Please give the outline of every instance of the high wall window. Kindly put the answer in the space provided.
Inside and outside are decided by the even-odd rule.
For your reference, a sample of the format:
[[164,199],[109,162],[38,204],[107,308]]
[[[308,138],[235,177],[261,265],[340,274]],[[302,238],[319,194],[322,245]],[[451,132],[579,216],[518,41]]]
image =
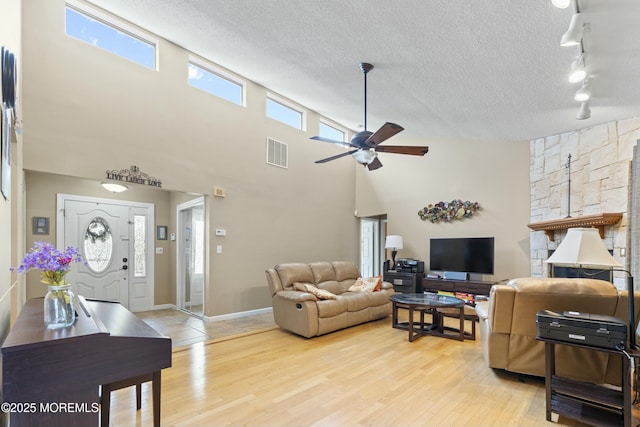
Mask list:
[[266,105],[266,112],[267,116],[300,130],[305,130],[305,113],[287,101],[274,95],[271,94],[267,96]]
[[239,105],[245,105],[245,83],[242,81],[233,77],[227,73],[212,66],[191,58],[188,65],[188,83],[192,86],[199,89],[222,98]]
[[122,22],[118,22],[110,16],[74,1],[68,1],[66,7],[66,20],[65,27],[67,35],[83,41],[154,70],[156,69],[156,53],[157,41],[138,30]]
[[337,141],[346,142],[346,131],[342,130],[328,124],[320,120],[319,131],[319,136],[335,140]]

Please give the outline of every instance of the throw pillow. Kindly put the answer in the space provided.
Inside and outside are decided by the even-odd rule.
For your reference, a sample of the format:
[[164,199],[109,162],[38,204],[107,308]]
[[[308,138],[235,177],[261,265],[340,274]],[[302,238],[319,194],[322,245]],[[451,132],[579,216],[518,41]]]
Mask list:
[[382,279],[381,276],[376,276],[378,277],[364,278],[359,277],[356,281],[347,291],[354,292],[370,292],[379,291],[381,288]]
[[312,294],[318,298],[322,300],[331,299],[336,299],[337,297],[336,295],[328,291],[320,289],[313,285],[308,283],[294,282],[294,289],[299,291],[308,292]]

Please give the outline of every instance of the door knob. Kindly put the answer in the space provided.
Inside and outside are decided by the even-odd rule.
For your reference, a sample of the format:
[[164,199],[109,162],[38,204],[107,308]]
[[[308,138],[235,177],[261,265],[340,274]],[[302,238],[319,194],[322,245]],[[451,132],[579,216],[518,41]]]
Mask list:
[[123,265],[122,269],[125,270],[129,269],[128,268],[128,266],[127,265]]

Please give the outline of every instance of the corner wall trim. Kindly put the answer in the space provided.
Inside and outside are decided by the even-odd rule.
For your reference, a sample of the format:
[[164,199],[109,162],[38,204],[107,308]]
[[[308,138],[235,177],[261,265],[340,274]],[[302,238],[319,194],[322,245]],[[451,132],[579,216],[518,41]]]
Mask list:
[[204,316],[203,319],[207,322],[212,322],[221,321],[249,316],[268,313],[272,312],[272,306],[264,308],[246,311],[214,316]]

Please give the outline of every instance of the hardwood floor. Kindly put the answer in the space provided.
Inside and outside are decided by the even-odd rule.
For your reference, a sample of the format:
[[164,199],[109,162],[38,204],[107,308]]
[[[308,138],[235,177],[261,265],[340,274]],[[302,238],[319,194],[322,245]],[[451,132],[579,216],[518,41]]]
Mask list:
[[[556,424],[545,421],[545,392],[543,379],[528,378],[521,382],[517,375],[484,367],[479,340],[463,342],[428,336],[409,343],[406,331],[393,329],[389,318],[310,339],[306,339],[278,329],[245,332],[239,337],[226,337],[174,349],[172,367],[162,372],[162,426],[545,426],[577,426],[582,425],[561,417]],[[112,392],[112,426],[152,426],[150,384],[143,384],[142,409],[135,411],[135,387]]]

